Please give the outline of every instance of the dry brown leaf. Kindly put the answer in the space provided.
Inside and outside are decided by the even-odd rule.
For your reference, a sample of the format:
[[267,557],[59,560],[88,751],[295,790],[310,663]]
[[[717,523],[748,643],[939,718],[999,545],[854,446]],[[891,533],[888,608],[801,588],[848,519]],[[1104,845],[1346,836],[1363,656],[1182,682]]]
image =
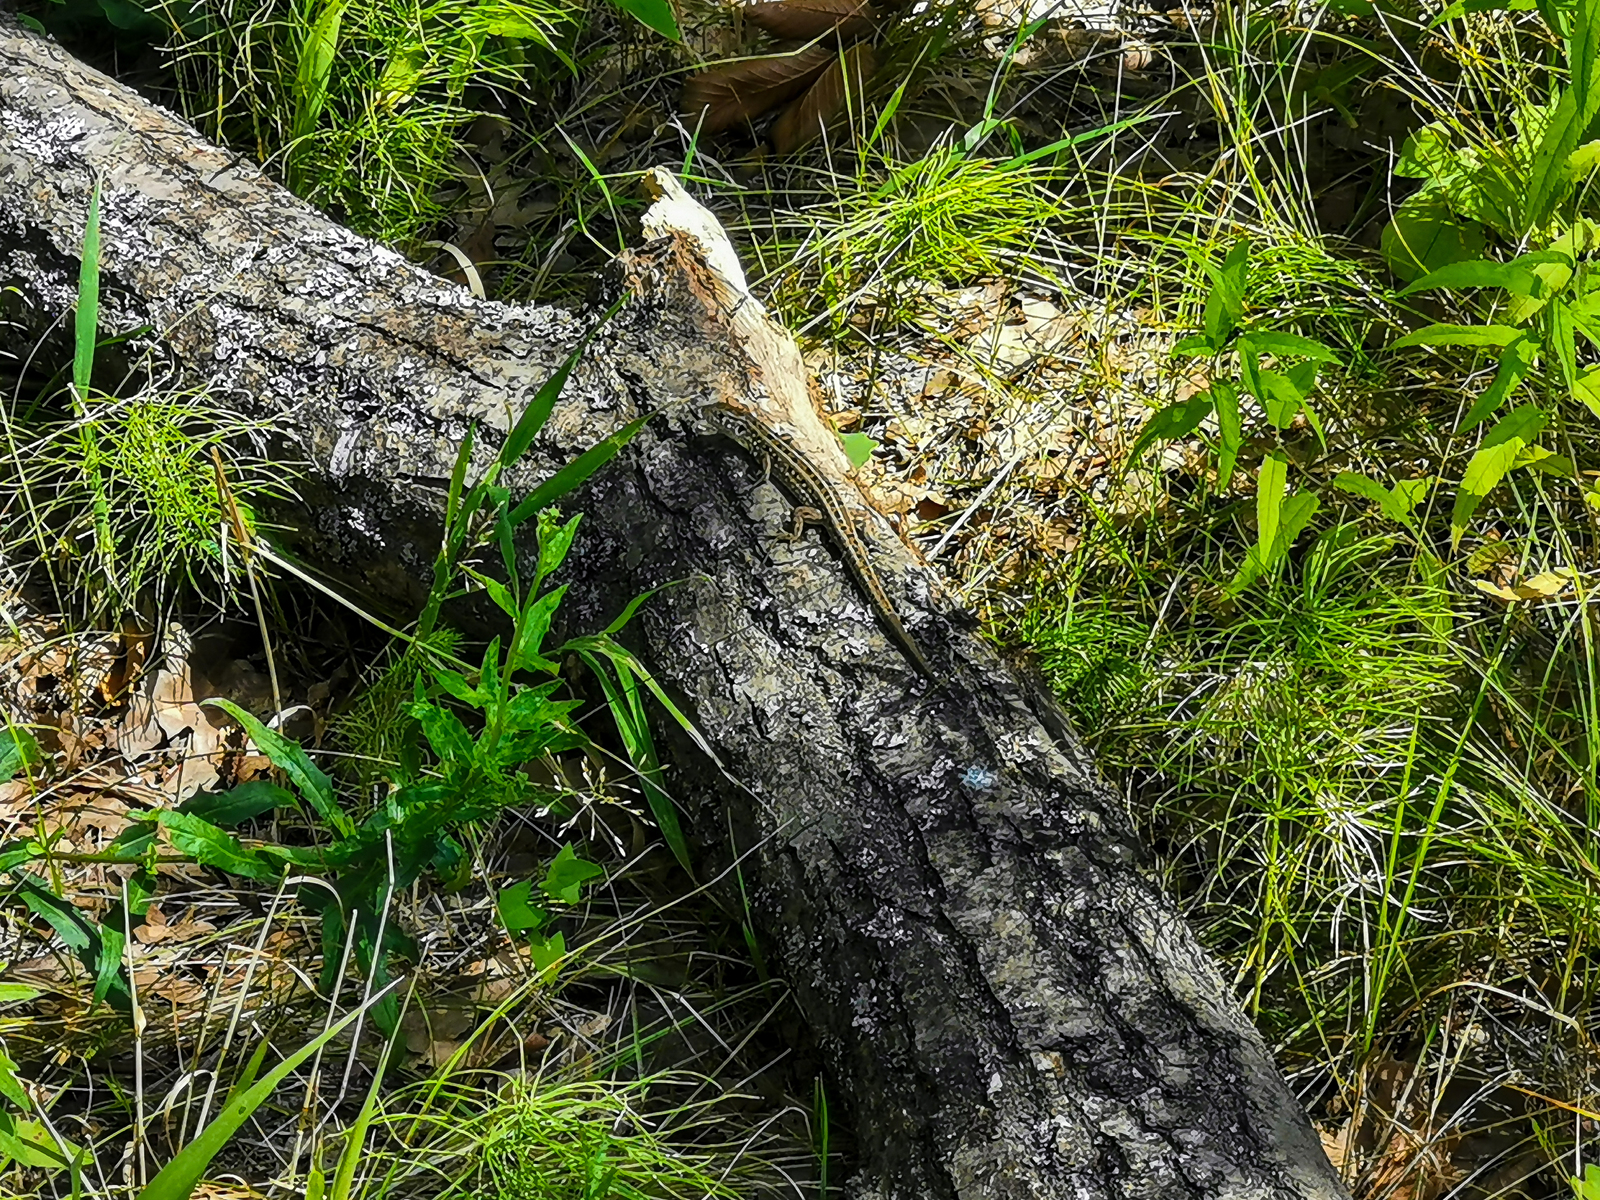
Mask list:
[[852,93],[851,108],[858,114],[864,109],[864,86],[876,69],[876,55],[869,43],[858,43],[837,56],[804,94],[781,114],[772,127],[771,136],[774,147],[780,154],[789,154],[819,136],[826,125],[843,107],[848,87]]
[[682,113],[692,121],[698,119],[701,132],[712,133],[750,122],[801,92],[837,58],[833,47],[813,46],[794,54],[749,60],[711,69],[689,77],[685,82],[681,103]]
[[120,703],[125,699],[128,688],[140,677],[154,639],[153,630],[146,629],[142,622],[132,617],[125,617],[121,625],[119,653],[111,669],[100,682],[101,697],[108,704]]
[[871,35],[876,29],[878,14],[863,0],[766,0],[743,7],[743,15],[755,25],[778,37],[808,41],[835,30],[841,38],[847,41]]

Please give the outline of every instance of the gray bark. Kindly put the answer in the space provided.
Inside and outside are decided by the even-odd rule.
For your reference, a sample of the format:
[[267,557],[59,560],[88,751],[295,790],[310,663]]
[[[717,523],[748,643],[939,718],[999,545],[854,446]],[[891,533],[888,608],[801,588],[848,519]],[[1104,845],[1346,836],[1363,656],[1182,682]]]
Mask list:
[[[849,1101],[861,1155],[852,1194],[882,1198],[1335,1197],[1346,1195],[1266,1048],[1148,868],[1117,797],[1098,777],[1050,697],[979,638],[880,518],[868,518],[873,544],[912,634],[949,681],[920,681],[878,625],[825,538],[780,543],[789,505],[750,456],[700,429],[694,406],[727,396],[762,404],[795,392],[793,347],[752,305],[731,313],[700,241],[676,233],[625,257],[616,274],[635,296],[599,339],[512,486],[527,487],[636,414],[675,401],[575,502],[587,515],[570,568],[569,618],[596,627],[642,590],[678,579],[643,608],[629,631],[642,657],[688,709],[726,769],[692,746],[669,744],[671,788],[711,840],[732,825],[741,848],[761,846],[744,868],[756,916]],[[18,289],[0,350],[23,353],[73,302],[87,198],[95,175],[104,177],[103,327],[154,329],[137,344],[163,372],[277,419],[312,465],[297,535],[303,552],[365,594],[415,596],[437,540],[443,484],[468,423],[502,432],[579,338],[588,319],[565,311],[487,303],[338,227],[180,121],[0,17],[0,288]]]

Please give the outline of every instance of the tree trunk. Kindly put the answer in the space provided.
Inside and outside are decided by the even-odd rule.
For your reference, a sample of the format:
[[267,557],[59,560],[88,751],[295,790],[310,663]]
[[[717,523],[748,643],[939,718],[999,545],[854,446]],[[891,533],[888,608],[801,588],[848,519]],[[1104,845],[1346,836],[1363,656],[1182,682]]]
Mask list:
[[[811,409],[796,347],[747,294],[721,232],[691,200],[668,195],[646,226],[661,235],[619,261],[611,286],[631,288],[631,300],[597,338],[532,452],[506,483],[525,489],[637,414],[665,409],[575,501],[585,520],[569,566],[568,620],[598,628],[638,593],[677,580],[642,607],[628,631],[645,663],[683,703],[718,757],[674,743],[667,767],[673,792],[712,839],[733,827],[754,912],[853,1112],[861,1160],[850,1194],[862,1197],[1319,1197],[1346,1195],[1264,1045],[1148,869],[1118,798],[1098,777],[1052,699],[981,640],[887,523],[844,487],[892,601],[940,678],[924,680],[885,631],[827,537],[781,542],[790,506],[757,457],[708,432],[698,409],[716,402],[745,404],[779,425],[833,478],[847,466]],[[445,479],[468,424],[504,432],[593,321],[565,311],[487,303],[338,227],[179,121],[0,16],[0,289],[17,288],[0,349],[22,357],[72,303],[90,185],[103,177],[102,328],[152,328],[123,349],[184,386],[204,385],[245,410],[274,416],[309,464],[299,550],[367,595],[418,596],[438,538]]]

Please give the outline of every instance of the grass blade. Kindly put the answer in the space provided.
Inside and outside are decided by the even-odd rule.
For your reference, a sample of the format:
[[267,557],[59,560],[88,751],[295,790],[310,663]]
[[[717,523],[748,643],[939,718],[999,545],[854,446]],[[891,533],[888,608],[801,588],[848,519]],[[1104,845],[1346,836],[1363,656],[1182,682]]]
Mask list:
[[258,1108],[269,1099],[283,1079],[386,996],[395,987],[392,983],[286,1059],[263,1079],[225,1106],[214,1120],[170,1161],[138,1194],[136,1200],[189,1200],[211,1161]]

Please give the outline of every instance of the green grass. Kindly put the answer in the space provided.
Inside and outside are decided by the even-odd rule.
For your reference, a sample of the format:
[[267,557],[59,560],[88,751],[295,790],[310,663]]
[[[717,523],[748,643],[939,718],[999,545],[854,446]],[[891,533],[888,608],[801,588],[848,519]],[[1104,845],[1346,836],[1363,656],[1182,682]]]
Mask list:
[[[264,446],[268,425],[229,412],[204,396],[150,390],[122,399],[94,395],[75,420],[48,418],[38,408],[11,411],[4,421],[6,481],[0,484],[0,509],[8,513],[0,527],[0,548],[10,557],[38,563],[58,581],[58,590],[98,595],[109,606],[130,605],[147,588],[181,579],[220,603],[239,589],[243,569],[230,527],[231,514],[218,490],[216,461],[219,456],[242,517],[253,523],[254,506],[292,494],[293,468],[268,458]],[[95,514],[102,513],[109,542],[102,542],[95,527]]]

